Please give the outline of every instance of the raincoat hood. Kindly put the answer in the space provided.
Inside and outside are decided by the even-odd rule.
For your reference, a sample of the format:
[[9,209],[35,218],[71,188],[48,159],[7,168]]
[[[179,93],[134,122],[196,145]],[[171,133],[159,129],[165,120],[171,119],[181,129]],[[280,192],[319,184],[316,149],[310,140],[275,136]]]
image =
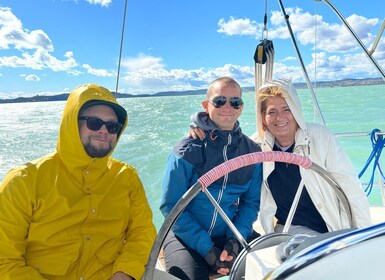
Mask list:
[[79,112],[86,103],[86,106],[101,105],[108,105],[117,113],[118,120],[124,125],[118,135],[118,140],[119,140],[128,122],[127,113],[125,109],[117,103],[116,99],[108,89],[94,84],[87,84],[77,87],[71,92],[68,98],[64,109],[60,126],[59,136],[57,146],[57,151],[61,160],[67,168],[73,172],[77,169],[81,170],[88,165],[92,159],[95,167],[102,167],[107,165],[108,158],[112,155],[113,150],[106,156],[102,158],[95,158],[93,159],[89,156],[84,148],[79,134],[78,119]]
[[264,89],[273,87],[277,87],[281,92],[283,97],[287,103],[300,129],[306,130],[306,124],[302,112],[300,100],[298,96],[297,92],[290,80],[280,79],[282,80],[272,80],[265,83],[259,88],[256,95],[257,113],[256,120],[257,118],[257,130],[259,139],[256,139],[260,141],[263,139],[265,133],[265,129],[263,124],[261,108],[261,97],[260,93],[264,91]]

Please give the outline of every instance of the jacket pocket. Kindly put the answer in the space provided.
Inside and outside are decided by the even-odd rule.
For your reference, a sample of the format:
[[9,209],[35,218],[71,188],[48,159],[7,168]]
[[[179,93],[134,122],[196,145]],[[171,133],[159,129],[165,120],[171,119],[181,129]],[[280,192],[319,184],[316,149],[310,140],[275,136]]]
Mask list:
[[96,255],[98,259],[103,265],[107,265],[113,263],[117,258],[120,253],[121,250],[123,245],[122,241],[118,240],[110,240],[110,241],[97,251]]
[[36,259],[32,260],[27,260],[26,264],[34,268],[43,275],[62,276],[66,275],[69,269],[72,262],[71,260],[59,259]]

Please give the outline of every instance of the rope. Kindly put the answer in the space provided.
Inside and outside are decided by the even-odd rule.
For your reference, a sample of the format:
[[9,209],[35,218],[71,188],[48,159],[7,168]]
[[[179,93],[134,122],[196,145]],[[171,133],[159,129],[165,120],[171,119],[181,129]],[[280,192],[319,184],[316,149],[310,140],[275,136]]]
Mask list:
[[380,165],[380,159],[382,150],[385,146],[385,141],[384,136],[379,129],[374,129],[371,133],[370,137],[371,139],[373,149],[370,155],[369,156],[367,161],[362,170],[359,174],[359,178],[363,177],[362,176],[368,168],[372,161],[373,161],[373,166],[371,176],[369,182],[365,188],[366,193],[368,197],[372,191],[374,179],[376,169],[378,168],[378,171],[380,175],[385,181],[385,177]]

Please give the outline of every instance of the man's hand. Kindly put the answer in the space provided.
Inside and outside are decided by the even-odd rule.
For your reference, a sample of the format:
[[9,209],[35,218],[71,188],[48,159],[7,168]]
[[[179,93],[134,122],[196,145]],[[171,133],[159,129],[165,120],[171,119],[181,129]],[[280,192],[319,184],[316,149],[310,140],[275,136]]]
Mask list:
[[223,262],[226,264],[226,268],[220,268],[217,272],[221,274],[222,275],[228,275],[233,264],[240,251],[241,247],[241,244],[234,238],[229,238],[225,244],[224,248],[219,258],[221,262]]
[[[237,257],[239,253],[241,248],[241,243],[240,245],[239,241],[232,237],[226,241],[221,257],[223,256],[225,258],[228,256],[232,256],[233,258],[232,260],[236,258]],[[227,255],[226,253],[227,251]],[[222,258],[221,259],[222,261]]]
[[198,128],[191,128],[189,132],[188,131],[188,136],[193,138],[194,139],[200,138],[198,139],[203,140],[204,140],[205,136],[206,136],[204,130],[200,129],[202,128],[196,127]]
[[116,272],[110,279],[111,280],[134,280],[134,278],[124,273],[119,271],[120,272]]
[[211,270],[219,273],[221,272],[219,272],[221,268],[226,268],[226,264],[224,262],[220,261],[220,256],[221,252],[220,249],[214,246],[209,252],[207,256],[204,257],[205,260],[208,264]]
[[220,255],[219,260],[225,264],[226,266],[227,267],[220,268],[217,270],[217,274],[218,273],[225,276],[228,275],[229,275],[231,266],[233,262],[231,261],[235,258],[233,256],[229,254],[226,250],[223,250]]

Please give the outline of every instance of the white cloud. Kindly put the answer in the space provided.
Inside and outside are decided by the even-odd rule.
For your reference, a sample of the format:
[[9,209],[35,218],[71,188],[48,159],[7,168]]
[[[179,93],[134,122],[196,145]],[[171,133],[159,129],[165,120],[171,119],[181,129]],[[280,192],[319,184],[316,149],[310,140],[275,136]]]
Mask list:
[[[306,45],[313,45],[316,43],[317,50],[323,50],[329,52],[345,52],[358,50],[358,45],[351,34],[347,32],[346,27],[341,24],[332,24],[321,22],[317,27],[316,31],[310,28],[298,30],[298,39],[301,44]],[[367,45],[374,39],[370,32],[371,32],[378,23],[378,19],[368,19],[354,15],[351,15],[347,20],[363,43]],[[315,31],[317,35],[315,40],[314,35]]]
[[[362,53],[358,53],[347,54],[343,56],[337,55],[331,55],[325,52],[319,52],[312,55],[313,59],[306,67],[309,77],[312,80],[317,79],[317,81],[330,81],[339,80],[347,78],[359,78],[378,77],[378,74],[375,69],[368,60],[364,59],[364,55]],[[276,62],[274,65],[274,78],[287,78],[291,79],[295,82],[305,82],[305,80],[301,66],[289,66],[281,62]]]
[[122,60],[122,67],[126,68],[128,72],[134,72],[139,71],[143,69],[150,69],[155,71],[161,69],[163,69],[164,65],[162,62],[162,58],[151,56],[147,56],[141,53],[138,57],[130,57]]
[[62,71],[66,71],[71,73],[72,69],[78,65],[74,58],[72,52],[67,52],[64,57],[68,58],[64,60],[60,60],[50,54],[44,50],[38,48],[32,55],[28,53],[24,52],[21,55],[21,57],[16,56],[0,57],[0,67],[13,67],[11,68],[21,67],[28,68],[36,70],[50,69],[55,72]]
[[112,0],[86,0],[88,3],[96,5],[100,5],[106,7],[108,7],[112,2]]
[[[46,69],[52,72],[64,72],[71,76],[78,76],[85,73],[100,77],[112,77],[115,73],[102,69],[94,69],[88,64],[82,64],[86,70],[83,70],[76,60],[72,51],[66,51],[62,57],[58,57],[54,52],[54,46],[50,38],[44,31],[39,29],[35,30],[30,30],[24,27],[21,21],[15,16],[10,8],[0,7],[0,68],[6,69],[10,74],[13,68],[23,68],[38,71],[43,75],[47,75]],[[25,81],[40,81],[40,76],[35,73],[30,75],[21,75]],[[93,1],[93,4],[107,6],[112,1]],[[20,92],[20,95],[27,94],[26,92]],[[7,50],[2,53],[1,50]]]
[[35,70],[40,70],[49,69],[55,72],[64,71],[74,75],[79,75],[80,71],[73,69],[79,65],[74,58],[73,53],[69,51],[64,54],[65,59],[63,60],[57,58],[50,53],[53,52],[54,48],[50,39],[44,31],[40,30],[35,30],[31,31],[27,29],[23,28],[21,21],[12,13],[11,9],[0,7],[0,49],[17,49],[20,55],[4,56],[0,57],[0,67],[21,68],[27,68]]
[[288,56],[290,57],[287,57],[281,60],[282,62],[287,61],[292,61],[297,60],[297,58],[292,56]]
[[119,92],[124,92],[133,94],[142,93],[154,93],[164,91],[176,91],[200,89],[205,88],[209,82],[221,76],[230,76],[236,79],[243,86],[252,86],[254,79],[253,69],[248,66],[240,66],[229,64],[219,67],[211,69],[207,69],[203,68],[187,70],[181,69],[175,69],[167,70],[162,62],[162,58],[150,56],[146,56],[141,54],[137,57],[125,58],[123,65],[125,73],[121,80]]
[[362,78],[370,77],[374,77],[379,76],[375,69],[370,62],[366,59],[362,53],[358,53],[348,54],[344,56],[330,56],[323,52],[317,54],[317,59],[312,61],[309,67],[313,73],[316,65],[317,72],[317,76],[321,76],[323,80],[335,80],[337,76],[339,80],[340,79],[349,78],[355,77]]
[[[316,44],[317,50],[331,52],[336,52],[357,51],[357,44],[351,34],[346,31],[346,27],[342,24],[331,24],[323,21],[323,17],[318,15],[316,17],[308,12],[304,12],[301,8],[287,8],[286,12],[289,16],[291,27],[298,40],[303,46]],[[250,35],[254,36],[262,32],[263,25],[252,21],[248,19],[235,19],[231,16],[228,20],[220,19],[218,23],[219,28],[218,32],[232,36],[239,35]],[[368,19],[364,17],[353,14],[346,19],[364,43],[369,44],[375,39],[371,33],[379,22],[379,18]],[[288,39],[290,35],[283,17],[281,11],[272,11],[270,19],[270,25],[268,28],[268,35],[269,39]],[[316,19],[317,22],[316,29],[314,25]],[[317,36],[314,36],[315,32]]]
[[226,34],[231,36],[234,35],[245,35],[258,36],[261,34],[257,34],[257,30],[260,29],[261,25],[257,24],[255,21],[251,21],[251,20],[247,18],[240,19],[236,19],[233,17],[229,17],[231,18],[227,21],[226,22],[223,18],[219,20],[218,24],[219,28],[217,32]]
[[26,81],[40,81],[40,77],[36,76],[38,75],[33,75],[33,74],[31,75],[27,75],[25,78]]
[[0,49],[8,49],[12,47],[19,50],[32,49],[42,49],[48,51],[53,51],[53,46],[51,40],[45,32],[41,30],[36,30],[30,31],[24,28],[23,27],[21,22],[12,12],[9,8],[0,7]]
[[82,67],[86,69],[87,69],[87,73],[90,74],[101,77],[111,77],[115,75],[114,73],[104,69],[95,69],[91,67],[91,66],[87,64],[83,64]]
[[[293,31],[296,35],[298,42],[305,46],[310,44],[313,48],[315,43],[318,51],[339,52],[356,51],[358,46],[352,35],[347,31],[345,26],[341,23],[337,24],[331,24],[323,21],[323,17],[319,15],[315,16],[298,8],[288,8],[287,13],[290,17],[290,23]],[[347,21],[355,31],[356,33],[364,43],[368,44],[373,41],[373,37],[371,33],[379,22],[378,18],[370,19],[354,14],[346,18]],[[285,39],[289,38],[289,34],[281,12],[276,11],[272,13],[271,21],[272,25],[269,30],[269,35],[270,39]],[[315,19],[317,23],[315,27]]]

